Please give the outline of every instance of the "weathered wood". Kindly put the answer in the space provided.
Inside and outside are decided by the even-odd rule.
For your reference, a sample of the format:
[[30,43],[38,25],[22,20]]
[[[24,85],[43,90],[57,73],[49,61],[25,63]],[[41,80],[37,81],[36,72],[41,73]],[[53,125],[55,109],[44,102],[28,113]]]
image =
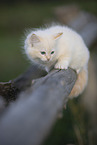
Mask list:
[[2,81],[0,84],[0,94],[4,100],[5,100],[7,104],[12,101],[15,100],[20,92],[26,89],[30,86],[31,86],[31,83],[33,79],[39,78],[45,76],[47,73],[45,70],[39,67],[38,66],[38,65],[33,64],[27,71],[15,79],[11,81],[3,83]]
[[79,32],[80,34],[83,38],[87,46],[90,47],[97,39],[97,21],[93,23],[93,22],[90,23],[84,27],[82,31]]
[[66,102],[69,94],[76,80],[76,74],[73,70],[69,69],[67,70],[56,70],[52,72],[46,76],[40,79],[36,80],[30,89],[20,95],[21,97],[13,104],[8,108],[8,110],[1,120],[0,125],[0,144],[5,145],[29,145],[27,144],[37,145],[41,144],[43,140],[47,135],[52,126],[56,119],[61,109],[62,111],[63,106]]
[[11,81],[7,82],[4,83],[2,81],[0,84],[0,96],[2,96],[2,97],[7,104],[11,101],[14,100],[15,100],[17,93],[17,89],[15,87],[13,82]]
[[35,79],[40,78],[46,75],[47,75],[47,73],[43,68],[38,66],[37,64],[33,64],[25,73],[13,80],[14,84],[15,87],[20,91],[22,91],[26,89],[27,87],[31,86],[32,80]]

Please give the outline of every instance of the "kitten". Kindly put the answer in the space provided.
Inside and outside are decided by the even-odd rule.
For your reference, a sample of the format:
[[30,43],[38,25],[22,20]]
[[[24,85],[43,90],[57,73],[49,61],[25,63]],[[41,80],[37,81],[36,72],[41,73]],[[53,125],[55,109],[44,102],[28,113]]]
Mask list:
[[89,51],[81,37],[78,33],[69,28],[65,26],[53,26],[48,28],[42,29],[38,29],[34,31],[31,32],[27,37],[25,41],[25,46],[24,46],[26,54],[30,60],[44,66],[49,69],[53,66],[57,69],[68,69],[69,66],[71,68],[77,71],[78,77],[76,82],[69,96],[70,98],[75,97],[82,93],[87,84],[88,78],[88,65],[89,55]]

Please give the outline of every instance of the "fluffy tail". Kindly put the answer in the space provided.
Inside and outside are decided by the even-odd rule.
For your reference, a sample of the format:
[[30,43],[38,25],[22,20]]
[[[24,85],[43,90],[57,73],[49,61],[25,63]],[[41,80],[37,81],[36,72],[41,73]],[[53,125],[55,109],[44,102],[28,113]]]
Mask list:
[[83,68],[79,73],[77,77],[77,79],[73,88],[69,96],[69,98],[77,97],[79,95],[83,92],[87,84],[88,80],[88,69],[87,68]]

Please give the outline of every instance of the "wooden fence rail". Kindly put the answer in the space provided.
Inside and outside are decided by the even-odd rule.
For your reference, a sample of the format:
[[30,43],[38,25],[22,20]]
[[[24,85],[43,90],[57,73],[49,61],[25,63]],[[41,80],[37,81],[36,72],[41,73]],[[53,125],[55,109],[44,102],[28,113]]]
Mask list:
[[21,97],[13,104],[8,108],[8,110],[1,120],[0,125],[0,143],[3,145],[26,145],[30,144],[32,145],[36,145],[40,144],[47,135],[53,124],[58,116],[58,115],[67,101],[67,98],[75,82],[76,78],[75,72],[73,70],[69,69],[65,71],[63,70],[59,70],[61,71],[56,70],[52,72],[43,78],[36,80],[32,87],[25,92],[24,92],[20,95]]

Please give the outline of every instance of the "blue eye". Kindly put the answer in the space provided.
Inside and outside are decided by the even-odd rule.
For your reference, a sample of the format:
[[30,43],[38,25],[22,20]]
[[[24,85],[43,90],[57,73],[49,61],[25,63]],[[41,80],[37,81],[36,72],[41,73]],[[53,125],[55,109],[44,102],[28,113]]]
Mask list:
[[52,51],[51,54],[54,54],[54,51]]
[[46,53],[47,52],[44,51],[40,52],[42,55],[45,55]]

